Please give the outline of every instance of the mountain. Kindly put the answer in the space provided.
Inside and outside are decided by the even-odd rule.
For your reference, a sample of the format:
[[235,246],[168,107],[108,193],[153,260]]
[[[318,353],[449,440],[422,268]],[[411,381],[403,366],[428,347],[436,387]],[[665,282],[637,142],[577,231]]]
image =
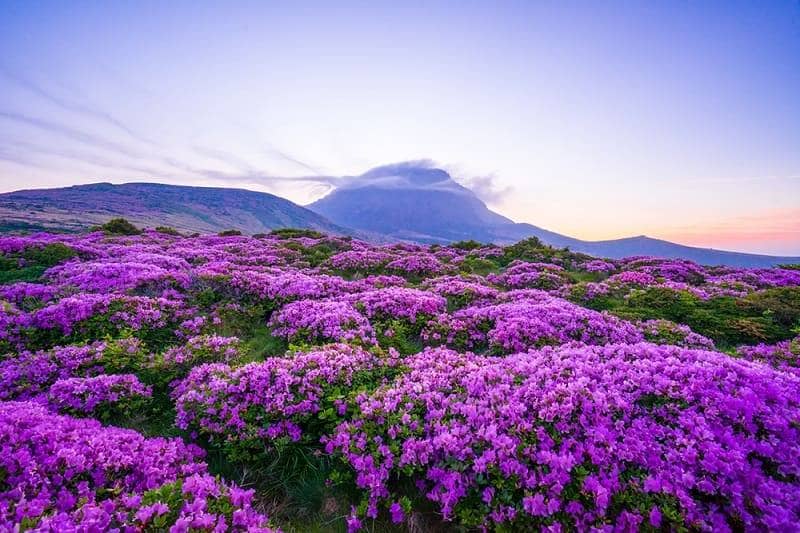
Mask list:
[[684,258],[708,265],[726,265],[748,267],[767,267],[783,263],[799,263],[800,257],[781,257],[733,252],[687,246],[643,236],[601,241],[586,241],[559,234],[530,224],[517,223],[492,211],[471,191],[455,182],[447,172],[421,163],[409,162],[375,168],[360,176],[343,178],[342,185],[326,196],[309,205],[310,209],[343,226],[382,234],[393,238],[430,243],[446,243],[459,240],[472,239],[484,242],[507,243],[534,236],[548,244],[603,257],[619,258],[634,255],[651,255],[670,258]]
[[76,231],[105,222],[114,217],[122,216],[137,225],[147,227],[170,226],[182,231],[212,233],[228,229],[237,229],[246,233],[264,232],[281,227],[309,228],[337,234],[350,233],[318,214],[280,197],[271,194],[240,189],[182,186],[147,183],[129,183],[118,185],[99,183],[62,188],[18,191],[0,195],[0,230],[57,230]]
[[0,194],[0,231],[21,230],[79,231],[121,215],[140,227],[171,226],[181,231],[211,233],[233,228],[251,234],[282,227],[308,228],[375,241],[403,240],[427,243],[445,243],[468,239],[505,244],[534,236],[549,244],[599,256],[616,258],[634,255],[647,255],[690,259],[703,264],[755,267],[765,267],[783,263],[800,263],[800,257],[780,257],[724,251],[686,246],[644,236],[602,241],[586,241],[559,234],[530,224],[516,222],[490,210],[471,190],[455,182],[447,172],[421,163],[410,162],[375,168],[359,176],[335,178],[338,187],[328,195],[305,208],[272,194],[239,189],[183,186],[146,183],[111,184],[101,183],[52,189],[28,190]]
[[402,164],[376,168],[356,178],[344,178],[341,185],[331,193],[307,207],[332,220],[347,220],[352,227],[387,235],[396,239],[435,243],[443,243],[472,238],[489,239],[493,235],[487,230],[503,225],[514,224],[511,220],[491,211],[471,191],[452,180],[448,173],[443,170],[410,164]]

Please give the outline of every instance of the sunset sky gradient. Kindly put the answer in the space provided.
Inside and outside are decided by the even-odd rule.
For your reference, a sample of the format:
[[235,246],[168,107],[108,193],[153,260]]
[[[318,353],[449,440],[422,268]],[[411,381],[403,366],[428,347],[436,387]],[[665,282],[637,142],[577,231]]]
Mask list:
[[644,234],[698,246],[800,256],[800,2],[781,2],[217,2],[8,2],[0,3],[0,192],[102,181],[144,181],[242,187],[276,193],[305,204],[328,191],[325,180],[279,180],[274,178],[355,175],[380,164],[429,158],[478,191],[491,207],[508,217],[580,238],[602,239]]

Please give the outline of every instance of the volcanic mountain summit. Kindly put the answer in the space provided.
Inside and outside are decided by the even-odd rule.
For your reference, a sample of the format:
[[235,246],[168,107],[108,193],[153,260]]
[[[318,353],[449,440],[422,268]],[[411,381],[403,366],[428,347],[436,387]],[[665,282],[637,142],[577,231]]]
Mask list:
[[563,235],[526,223],[517,223],[491,210],[469,189],[459,184],[445,171],[423,162],[408,162],[377,167],[359,176],[342,179],[342,186],[307,207],[326,217],[338,225],[388,236],[397,239],[442,244],[458,240],[473,239],[484,242],[509,243],[533,236],[548,244],[600,256],[616,258],[634,255],[653,255],[662,257],[691,259],[703,264],[723,264],[736,266],[765,267],[781,263],[797,262],[798,258],[780,257],[724,251],[686,246],[644,236],[602,241],[585,241]]

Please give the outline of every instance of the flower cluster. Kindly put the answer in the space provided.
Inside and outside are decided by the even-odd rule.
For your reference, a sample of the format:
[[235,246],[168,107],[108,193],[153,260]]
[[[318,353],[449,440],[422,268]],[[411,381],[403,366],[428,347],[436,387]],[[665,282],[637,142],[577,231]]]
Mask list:
[[375,344],[374,331],[366,318],[356,310],[352,304],[343,301],[319,300],[300,300],[286,305],[271,316],[269,324],[272,328],[273,335],[287,338],[291,341],[334,341],[357,340],[366,344]]
[[22,351],[15,357],[0,361],[0,400],[25,400],[37,398],[57,381],[78,376],[87,376],[102,371],[101,363],[107,344],[103,342],[96,342],[89,345],[56,347],[51,349],[34,352]]
[[[268,528],[267,518],[255,512],[250,505],[252,493],[222,484],[206,474],[207,467],[201,460],[202,450],[175,439],[145,438],[134,431],[102,426],[96,421],[50,414],[43,406],[27,402],[0,402],[0,445],[4,452],[0,457],[0,469],[4,474],[4,482],[0,490],[0,528],[14,530],[21,523],[41,531],[67,530],[98,531],[119,528],[140,529],[149,524],[166,528],[176,525],[175,531],[187,531],[191,528],[210,530],[222,522],[244,532],[250,526]],[[178,487],[180,497],[167,502],[160,498],[171,487]],[[221,498],[227,499],[228,513],[212,511],[222,507],[209,504]]]
[[416,289],[394,287],[357,293],[344,298],[370,318],[403,318],[415,323],[419,315],[434,315],[444,311],[447,303],[444,298],[430,292]]
[[337,344],[283,358],[271,358],[259,363],[252,363],[236,368],[221,364],[208,364],[195,367],[172,393],[176,400],[178,426],[184,429],[193,429],[221,441],[260,442],[286,437],[293,441],[298,441],[305,436],[306,440],[317,441],[325,420],[343,414],[348,390],[375,379],[370,372],[394,364],[392,359],[383,360],[372,353],[349,345]]
[[511,353],[539,346],[560,344],[576,341],[588,344],[633,343],[643,340],[643,336],[634,325],[607,314],[586,309],[561,299],[546,298],[535,300],[523,299],[480,307],[472,307],[457,311],[451,315],[441,315],[430,322],[422,336],[431,343],[443,342],[450,346],[474,349],[486,345],[494,352]]
[[198,364],[211,362],[232,363],[241,356],[240,340],[236,337],[228,337],[211,334],[195,336],[188,339],[186,343],[180,346],[173,347],[155,357],[151,364],[155,367],[161,369],[171,369],[180,368],[189,369]]
[[614,271],[618,268],[615,264],[609,261],[594,259],[596,260],[591,260],[581,265],[581,269],[587,272],[592,272],[609,273]]
[[688,326],[661,319],[655,319],[642,322],[639,326],[647,341],[660,344],[668,344],[690,348],[707,349],[713,350],[715,345],[713,340],[693,332]]
[[782,341],[773,345],[763,344],[752,346],[740,346],[737,350],[737,355],[748,360],[762,362],[784,371],[794,372],[800,375],[800,337],[796,337],[795,339]]
[[569,282],[569,278],[565,276],[563,267],[555,264],[534,262],[514,261],[502,274],[487,276],[487,279],[493,283],[512,289],[534,288],[539,289],[556,289]]
[[100,411],[130,409],[140,401],[151,396],[152,392],[151,388],[142,384],[136,376],[131,374],[124,374],[104,375],[83,378],[77,377],[58,380],[49,388],[48,397],[50,406],[60,412],[81,415],[91,415],[96,414]]
[[434,293],[445,297],[452,301],[460,307],[465,305],[479,302],[490,301],[498,297],[500,291],[484,283],[481,278],[474,276],[470,277],[452,276],[442,276],[426,281],[423,286],[428,290]]
[[101,262],[72,262],[52,268],[45,274],[53,284],[64,287],[73,287],[79,291],[104,293],[115,292],[121,292],[145,286],[165,288],[174,285],[185,288],[189,286],[191,280],[186,270],[174,270],[153,264],[130,261],[120,262]]
[[390,262],[386,266],[387,269],[396,271],[403,274],[409,274],[421,276],[430,275],[434,275],[442,272],[444,267],[434,254],[426,253],[419,253],[401,257]]
[[398,480],[408,479],[449,518],[471,526],[510,526],[517,529],[563,528],[584,530],[608,524],[627,530],[647,525],[657,528],[687,527],[730,531],[743,523],[754,529],[789,530],[799,522],[800,458],[796,444],[800,434],[800,381],[761,365],[738,361],[720,353],[646,344],[547,348],[504,358],[486,358],[439,349],[426,351],[405,362],[411,369],[393,383],[360,397],[354,419],[342,423],[327,443],[327,452],[338,453],[357,472],[356,483],[365,491],[367,516],[374,516],[403,497]]
[[364,271],[379,268],[392,260],[394,256],[385,252],[368,250],[353,250],[338,253],[332,256],[329,260],[331,267],[338,270],[359,270]]

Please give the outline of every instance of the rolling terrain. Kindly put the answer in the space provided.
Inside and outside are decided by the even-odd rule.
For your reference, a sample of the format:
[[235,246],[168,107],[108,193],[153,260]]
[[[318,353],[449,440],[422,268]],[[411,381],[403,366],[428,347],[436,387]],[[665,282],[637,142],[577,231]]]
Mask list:
[[800,262],[800,257],[782,257],[734,252],[687,246],[645,236],[599,241],[587,241],[567,236],[528,223],[519,223],[492,211],[469,189],[459,184],[444,170],[413,163],[402,163],[375,168],[358,177],[347,178],[344,186],[340,187],[308,207],[340,225],[378,233],[399,239],[441,244],[466,239],[503,244],[509,244],[528,237],[536,237],[547,244],[603,257],[619,258],[636,255],[650,255],[668,258],[683,258],[710,265],[725,265],[745,267],[769,267],[778,264]]
[[304,228],[354,236],[374,242],[409,241],[430,244],[443,244],[463,240],[508,244],[530,237],[537,237],[544,243],[602,257],[618,258],[639,255],[689,259],[702,264],[747,267],[765,267],[800,262],[800,257],[770,256],[687,246],[642,235],[614,240],[586,241],[561,234],[527,223],[518,223],[491,210],[474,192],[455,181],[446,171],[416,163],[403,163],[375,168],[357,177],[330,178],[340,184],[333,192],[305,207],[272,194],[241,189],[183,186],[147,183],[129,183],[118,185],[102,183],[51,189],[26,190],[0,194],[0,232],[41,231],[75,232],[103,223],[114,217],[125,217],[139,227],[169,226],[184,232],[214,233],[232,228],[252,235],[282,227]]
[[91,226],[103,223],[114,217],[124,217],[140,227],[170,226],[181,231],[207,233],[214,233],[231,228],[252,234],[282,227],[308,228],[341,234],[345,230],[320,215],[280,197],[271,194],[240,189],[183,186],[146,183],[129,183],[118,185],[98,183],[64,188],[17,191],[0,195],[0,227],[9,230],[38,230],[79,231]]

